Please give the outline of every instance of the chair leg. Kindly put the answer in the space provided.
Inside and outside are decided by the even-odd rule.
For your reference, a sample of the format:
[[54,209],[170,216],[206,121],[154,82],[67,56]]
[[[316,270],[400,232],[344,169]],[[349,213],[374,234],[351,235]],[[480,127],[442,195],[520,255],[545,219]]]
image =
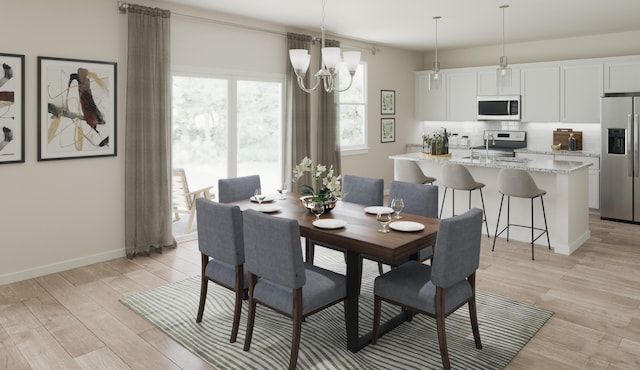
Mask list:
[[440,213],[439,218],[442,218],[443,210],[447,193],[448,188],[446,187],[445,186],[443,197]]
[[490,238],[490,236],[488,226],[488,222],[487,217],[486,210],[483,197],[482,189],[479,189],[480,193],[482,206],[484,215],[484,221],[487,233],[487,237]]
[[507,241],[509,241],[510,223],[510,196],[507,196],[507,201],[508,199],[507,206]]
[[374,296],[374,307],[373,326],[372,333],[371,342],[373,345],[377,344],[378,333],[379,329],[381,314],[381,300],[378,296]]
[[547,223],[546,214],[544,205],[543,196],[540,196],[543,213],[543,219],[544,219],[546,235],[548,243],[548,248],[550,251],[550,241]]
[[193,224],[194,217],[196,213],[196,210],[195,205],[191,210],[185,229],[185,234],[187,234],[191,233]]
[[472,287],[472,296],[468,303],[470,318],[475,345],[477,349],[482,349],[482,345],[480,337],[479,329],[478,325],[476,304],[475,287],[475,273],[474,273],[468,277],[468,281]]
[[378,262],[378,269],[379,275],[380,275],[384,274],[383,265],[381,262]]
[[296,367],[300,341],[301,337],[302,321],[302,288],[296,288],[293,293],[293,334],[291,348],[290,361],[289,366],[289,370],[294,370]]
[[207,265],[209,261],[209,257],[205,254],[201,254],[201,267],[202,265],[201,272],[201,288],[199,306],[196,321],[198,323],[202,322],[202,318],[206,301],[208,285],[208,280],[205,275],[205,270]]
[[534,208],[533,199],[532,197],[530,201],[531,203],[531,250],[532,260],[534,260]]
[[245,351],[249,351],[251,343],[254,324],[255,318],[256,307],[256,303],[253,297],[253,292],[257,279],[256,275],[249,273],[249,308],[247,320],[247,326],[243,350]]
[[504,194],[502,194],[501,200],[500,204],[498,217],[496,223],[496,230],[494,236],[493,244],[492,248],[492,252],[494,252],[496,239],[498,235],[499,222],[501,217],[501,212],[504,198]]
[[445,326],[444,301],[444,289],[440,287],[436,287],[436,319],[438,339],[443,369],[447,370],[451,369],[447,345]]
[[237,338],[237,334],[239,329],[239,325],[242,307],[242,303],[244,292],[244,280],[243,265],[238,265],[235,269],[235,294],[234,315],[232,327],[232,331],[230,339],[230,343],[235,343]]
[[305,250],[306,262],[313,265],[314,261],[315,244],[314,244],[312,240],[311,240],[307,239],[305,239]]
[[452,217],[455,216],[455,189],[452,188]]

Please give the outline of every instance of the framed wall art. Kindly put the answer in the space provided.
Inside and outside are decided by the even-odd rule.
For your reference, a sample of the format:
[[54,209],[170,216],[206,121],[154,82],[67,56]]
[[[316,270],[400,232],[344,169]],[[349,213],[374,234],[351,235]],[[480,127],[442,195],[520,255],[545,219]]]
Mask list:
[[381,114],[385,115],[386,114],[395,114],[395,90],[381,90]]
[[24,55],[10,54],[0,53],[0,64],[3,68],[0,72],[0,127],[2,130],[0,133],[0,164],[11,163],[21,163],[25,161],[24,156],[25,150],[24,146],[25,142],[25,137],[24,130],[25,126],[24,117],[25,108],[24,97],[24,83],[25,79],[24,72],[25,59]]
[[395,142],[395,118],[381,118],[381,143]]
[[38,57],[38,161],[109,156],[115,156],[117,145],[116,137],[117,63],[44,57]]

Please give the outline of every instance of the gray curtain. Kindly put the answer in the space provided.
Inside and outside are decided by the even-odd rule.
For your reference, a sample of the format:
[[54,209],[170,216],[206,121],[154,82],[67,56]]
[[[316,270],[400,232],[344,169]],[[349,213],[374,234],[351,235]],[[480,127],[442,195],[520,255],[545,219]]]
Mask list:
[[171,203],[171,109],[170,42],[170,11],[161,9],[144,7],[131,4],[128,8],[128,48],[125,162],[125,244],[127,257],[132,258],[137,255],[147,255],[152,251],[161,252],[163,247],[176,247],[176,242],[172,234]]
[[[339,131],[336,106],[335,97],[335,93],[328,93],[323,89],[319,87],[318,118],[317,143],[318,157],[318,162],[324,164],[329,168],[332,164],[336,173],[341,174],[341,165]],[[325,40],[325,47],[339,47],[341,42],[332,40]]]
[[[287,101],[289,107],[288,112],[287,137],[291,147],[290,156],[291,165],[296,166],[306,156],[310,156],[310,140],[311,118],[310,109],[311,95],[305,92],[298,87],[297,78],[289,60],[288,49],[310,49],[312,40],[311,36],[292,33],[287,33],[288,46],[287,51],[286,87]],[[309,184],[311,180],[310,175],[307,174],[289,189],[295,192],[300,190],[296,188],[301,184]],[[308,71],[304,78],[305,84],[308,88],[310,79],[309,75],[315,73]],[[290,167],[285,170],[290,171]]]

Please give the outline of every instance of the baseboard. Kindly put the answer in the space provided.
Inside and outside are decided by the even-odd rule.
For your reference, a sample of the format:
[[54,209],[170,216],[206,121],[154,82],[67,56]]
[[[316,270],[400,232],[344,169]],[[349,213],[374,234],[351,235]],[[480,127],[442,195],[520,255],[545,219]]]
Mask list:
[[88,265],[123,257],[126,255],[124,247],[122,248],[84,257],[63,261],[56,263],[20,271],[14,272],[8,274],[0,275],[0,285],[6,284],[38,277]]

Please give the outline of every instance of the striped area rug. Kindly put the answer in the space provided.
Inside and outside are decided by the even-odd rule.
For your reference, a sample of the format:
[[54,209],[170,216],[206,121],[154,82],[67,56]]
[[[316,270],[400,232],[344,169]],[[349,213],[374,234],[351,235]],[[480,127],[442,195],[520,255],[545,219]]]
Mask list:
[[[199,325],[195,321],[199,297],[200,282],[198,276],[184,280],[122,298],[121,302],[151,322],[184,346],[218,369],[282,369],[288,366],[292,328],[290,319],[258,305],[251,350],[247,353],[242,350],[246,325],[247,302],[244,302],[237,343],[229,343],[233,310],[233,293],[210,282],[203,320]],[[424,315],[417,315],[412,322],[404,323],[381,338],[375,346],[369,345],[357,353],[351,353],[346,348],[343,305],[335,305],[310,317],[304,322],[297,369],[436,369],[441,367],[435,320]],[[477,291],[478,318],[483,350],[475,349],[466,305],[446,318],[446,330],[452,368],[461,369],[503,369],[552,315],[552,311],[485,292]],[[360,301],[360,329],[362,333],[369,331],[372,325],[373,281],[377,275],[377,264],[364,260],[363,283]],[[344,273],[345,268],[343,254],[317,247],[315,256],[317,265]],[[397,307],[383,303],[383,319],[397,313]]]

